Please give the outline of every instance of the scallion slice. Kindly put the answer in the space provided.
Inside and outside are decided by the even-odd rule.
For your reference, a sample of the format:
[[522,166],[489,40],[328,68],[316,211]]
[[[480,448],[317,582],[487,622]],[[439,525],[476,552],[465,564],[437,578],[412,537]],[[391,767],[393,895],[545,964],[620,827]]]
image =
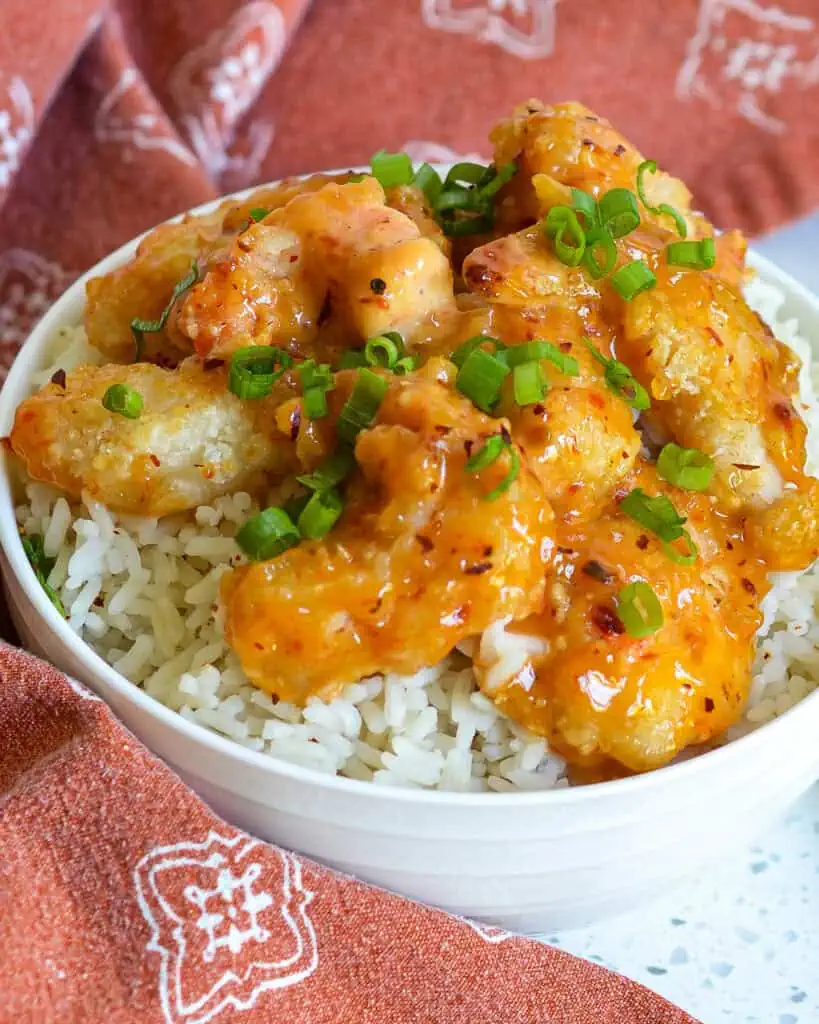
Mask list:
[[170,298],[158,319],[154,320],[147,320],[136,318],[132,319],[130,325],[135,343],[135,361],[140,361],[143,355],[144,341],[144,333],[157,333],[164,328],[174,304],[183,293],[197,282],[199,273],[198,264],[194,261],[188,274],[179,280],[174,288]]
[[576,213],[570,206],[556,206],[549,210],[543,226],[546,233],[552,240],[555,253],[559,260],[567,266],[577,266],[583,258],[586,245],[586,236],[579,223]]
[[263,398],[270,394],[274,384],[293,363],[291,356],[283,350],[273,346],[251,346],[238,349],[233,354],[230,365],[228,384],[229,390],[243,400],[255,400]]
[[579,372],[579,366],[577,360],[573,357],[565,354],[556,346],[549,342],[541,340],[535,340],[506,348],[504,352],[504,360],[510,368],[534,360],[547,359],[563,373],[569,376],[577,376]]
[[277,507],[269,507],[248,520],[236,534],[236,542],[241,549],[252,561],[266,561],[297,545],[301,538],[298,529],[284,510]]
[[714,471],[714,461],[709,455],[697,449],[691,448],[684,448],[672,442],[664,446],[659,455],[656,466],[658,474],[673,485],[685,490],[694,491],[704,491],[710,484]]
[[653,589],[643,581],[636,581],[624,587],[617,596],[616,603],[617,615],[629,636],[637,639],[647,637],[661,628],[664,622],[662,607]]
[[49,600],[64,619],[67,615],[64,605],[55,589],[48,583],[47,579],[53,568],[56,560],[45,555],[43,537],[38,534],[21,534],[21,543],[36,578]]
[[314,420],[320,419],[326,416],[329,410],[327,399],[327,391],[324,387],[313,386],[305,389],[303,393],[303,409],[307,419]]
[[669,244],[666,248],[666,258],[669,265],[698,270],[705,270],[713,267],[716,260],[716,251],[714,238],[706,238],[701,240],[680,241]]
[[350,448],[340,447],[319,465],[313,473],[297,477],[298,482],[311,491],[318,492],[330,490],[342,482],[355,468],[355,456]]
[[252,208],[248,214],[249,218],[254,222],[258,222],[264,219],[271,211],[265,208]]
[[351,349],[344,352],[339,359],[338,365],[340,369],[352,369],[362,367],[367,365],[365,355],[363,350],[355,349]]
[[364,368],[359,370],[352,394],[341,410],[337,425],[338,436],[347,443],[353,444],[360,431],[370,426],[389,387],[388,381],[371,370]]
[[610,278],[612,284],[621,297],[626,301],[630,301],[643,292],[653,287],[656,283],[656,277],[651,269],[642,260],[634,260],[620,267]]
[[494,223],[494,217],[491,211],[485,209],[477,215],[458,218],[450,216],[442,216],[439,221],[444,232],[449,237],[457,237],[475,234],[480,234],[491,230]]
[[586,233],[598,224],[599,216],[598,205],[593,196],[579,189],[572,188],[571,192],[572,208],[574,209],[583,229]]
[[456,379],[456,388],[480,409],[489,414],[499,399],[501,387],[505,378],[509,373],[509,368],[494,356],[479,347],[475,347],[465,359],[458,372]]
[[496,355],[500,351],[504,350],[505,346],[498,339],[488,335],[477,335],[469,339],[457,348],[450,356],[450,361],[460,368],[472,352],[479,347],[483,348],[484,344],[491,344]]
[[520,458],[516,449],[510,445],[507,445],[509,456],[509,469],[503,480],[494,488],[484,496],[485,500],[490,501],[495,500],[507,491],[518,477],[520,470]]
[[324,491],[317,491],[312,495],[299,516],[297,525],[299,531],[303,537],[315,540],[321,539],[328,534],[343,512],[343,502],[340,495],[333,489]]
[[410,184],[413,178],[413,169],[411,161],[408,155],[402,152],[396,153],[389,153],[382,149],[373,155],[370,162],[372,174],[384,188]]
[[[668,555],[676,562],[683,564],[690,564],[696,559],[697,549],[688,532],[684,528],[687,519],[679,514],[670,500],[664,495],[649,496],[641,488],[635,488],[621,501],[619,506],[621,511],[660,538]],[[672,543],[682,537],[689,551],[684,553],[671,547]]]
[[536,404],[542,400],[547,390],[548,386],[539,360],[533,360],[526,362],[520,363],[513,368],[513,393],[516,404],[521,407]]
[[383,335],[377,336],[368,340],[364,349],[364,356],[368,365],[376,367],[393,368],[397,362],[404,354],[404,344],[400,334],[396,332],[388,332]]
[[614,188],[603,195],[598,202],[601,225],[607,228],[612,238],[617,239],[623,237],[636,229],[640,222],[639,209],[636,196],[630,190],[623,188]]
[[587,337],[583,339],[594,357],[604,368],[604,379],[611,390],[639,412],[650,408],[650,399],[647,391],[634,377],[627,365],[613,358],[609,359],[599,352]]
[[610,273],[615,265],[617,257],[617,251],[615,243],[607,227],[594,227],[586,234],[586,247],[583,259],[583,264],[594,279],[599,279]]
[[434,208],[443,186],[440,176],[436,170],[428,163],[424,162],[414,174],[412,184],[422,190],[430,206]]
[[418,361],[417,357],[411,356],[405,356],[397,361],[392,368],[394,375],[399,376],[404,376],[414,371],[418,365]]
[[462,161],[453,165],[447,174],[445,182],[445,186],[456,184],[464,184],[472,186],[485,184],[491,175],[492,169],[477,163],[466,161]]
[[333,386],[333,375],[329,364],[316,364],[314,360],[308,359],[301,363],[298,368],[300,380],[303,388],[320,387],[328,391]]
[[110,386],[103,395],[102,404],[107,410],[130,419],[136,419],[140,417],[144,406],[144,400],[142,394],[125,384],[119,383]]
[[509,444],[501,434],[496,434],[489,437],[477,452],[471,455],[465,464],[465,468],[468,473],[477,473],[494,463]]
[[[513,161],[508,163],[496,171],[491,179],[481,186],[481,193],[486,198],[492,198],[517,172],[517,164]],[[489,170],[494,171],[494,165],[490,165]]]
[[657,169],[656,160],[645,160],[638,166],[636,184],[638,197],[647,210],[655,214],[662,214],[670,216],[674,219],[677,230],[681,238],[685,239],[687,235],[687,225],[683,216],[671,206],[665,203],[655,206],[649,204],[645,194],[644,177],[646,173],[656,173]]

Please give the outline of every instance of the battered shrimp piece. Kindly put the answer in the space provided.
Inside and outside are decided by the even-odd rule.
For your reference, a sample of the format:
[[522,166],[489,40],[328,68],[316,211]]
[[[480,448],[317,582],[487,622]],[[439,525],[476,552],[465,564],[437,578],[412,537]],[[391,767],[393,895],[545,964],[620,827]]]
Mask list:
[[[206,503],[230,491],[253,486],[264,473],[283,473],[290,467],[291,443],[272,428],[272,398],[257,402],[242,402],[227,390],[224,370],[205,371],[196,360],[188,360],[173,372],[144,362],[128,366],[79,367],[68,375],[64,385],[50,383],[18,407],[10,439],[11,448],[23,461],[32,478],[53,484],[76,498],[83,492],[117,512],[155,516],[177,512]],[[110,411],[101,404],[105,392],[113,384],[126,384],[142,396],[144,408],[136,420]]]
[[202,282],[190,290],[178,317],[179,330],[193,341],[200,355],[222,356],[236,348],[252,344],[274,344],[302,354],[312,354],[321,314],[359,340],[396,328],[405,333],[431,313],[454,304],[451,267],[438,244],[423,235],[412,219],[386,205],[383,190],[374,178],[364,178],[360,183],[330,184],[314,192],[296,195],[289,203],[239,235],[227,258],[213,266]]
[[[511,118],[502,120],[489,135],[495,149],[495,162],[498,167],[515,160],[520,170],[506,187],[507,193],[518,206],[522,217],[532,219],[541,217],[545,211],[536,191],[534,176],[542,175],[565,187],[575,187],[598,196],[616,186],[635,190],[638,166],[644,161],[643,155],[605,120],[581,104],[572,102],[547,106],[536,99],[514,109]],[[645,177],[646,195],[652,207],[667,202],[685,217],[691,235],[713,233],[707,220],[690,210],[691,193],[680,180],[661,171]],[[645,212],[648,220],[668,225],[668,217]]]
[[[756,531],[777,568],[805,566],[819,553],[819,504],[816,484],[804,476],[806,427],[792,404],[799,362],[790,350],[781,344],[735,289],[705,272],[682,272],[656,261],[657,286],[621,307],[623,330],[617,352],[652,395],[651,417],[670,437],[686,447],[698,447],[713,457],[716,467],[713,488],[727,508],[744,510],[777,528],[779,542]],[[784,498],[786,506],[774,512]]]
[[550,387],[541,402],[521,408],[513,399],[509,386],[500,411],[510,419],[513,435],[526,450],[531,465],[559,516],[584,520],[597,513],[633,465],[641,444],[627,402],[612,392],[603,379],[601,367],[583,340],[587,334],[605,349],[612,332],[601,316],[600,287],[580,268],[567,267],[556,258],[539,229],[530,229],[490,242],[471,253],[464,263],[464,281],[493,307],[498,335],[508,344],[539,338],[550,341],[577,364],[577,375],[569,375],[544,360],[541,365]]
[[524,463],[517,480],[491,503],[486,497],[510,469],[508,452],[481,473],[466,473],[467,453],[503,428],[503,422],[488,418],[438,380],[422,377],[393,379],[374,426],[358,436],[355,453],[359,468],[350,485],[343,517],[324,541],[302,543],[271,561],[238,568],[225,579],[226,636],[253,683],[283,699],[301,704],[312,694],[332,695],[344,683],[378,672],[411,673],[438,662],[460,641],[501,617],[522,618],[541,606],[545,573],[552,551],[553,520],[549,505]]
[[[692,566],[673,562],[659,539],[612,505],[598,522],[560,529],[558,554],[543,613],[513,627],[516,631],[536,637],[545,653],[523,667],[513,680],[493,679],[491,651],[481,646],[482,688],[515,721],[544,736],[574,766],[595,777],[653,769],[666,764],[689,745],[709,742],[735,721],[748,692],[756,629],[761,624],[760,600],[767,588],[764,566],[744,542],[738,522],[715,515],[714,498],[677,491],[662,484],[650,467],[642,466],[628,482],[650,494],[667,493],[683,517],[699,552]],[[617,614],[616,594],[632,581],[646,581],[660,600],[665,621],[657,631],[639,640],[627,634]]]

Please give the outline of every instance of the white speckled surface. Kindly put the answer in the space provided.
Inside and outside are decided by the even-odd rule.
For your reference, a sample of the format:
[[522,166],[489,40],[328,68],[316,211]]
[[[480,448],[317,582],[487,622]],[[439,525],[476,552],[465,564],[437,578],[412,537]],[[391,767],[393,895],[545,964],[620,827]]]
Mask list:
[[[779,824],[761,836],[758,843],[649,907],[590,928],[542,937],[568,951],[603,964],[654,989],[707,1024],[731,1021],[740,1024],[819,1024],[819,784],[813,788]],[[756,243],[755,247],[815,292],[819,292],[819,213]]]
[[745,1024],[815,1024],[819,1021],[819,786],[815,786],[778,825],[764,834],[756,845],[738,852],[736,857],[646,908],[586,929],[542,937],[547,941],[570,952],[601,963],[651,987],[707,1024],[729,1021]]

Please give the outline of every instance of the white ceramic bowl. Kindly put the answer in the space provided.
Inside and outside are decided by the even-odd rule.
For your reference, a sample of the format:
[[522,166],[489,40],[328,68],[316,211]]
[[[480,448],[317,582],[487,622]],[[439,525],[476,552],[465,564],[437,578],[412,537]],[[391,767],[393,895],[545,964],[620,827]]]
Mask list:
[[[515,930],[542,930],[576,926],[641,903],[745,840],[793,801],[819,776],[819,691],[776,720],[727,746],[644,776],[580,788],[515,794],[467,794],[388,788],[322,774],[253,752],[182,718],[127,681],[77,638],[47,599],[30,570],[18,536],[5,461],[0,466],[0,538],[3,554],[3,576],[12,615],[26,646],[86,684],[107,701],[126,726],[185,779],[221,816],[254,834],[416,899]],[[86,278],[111,270],[132,256],[137,239],[104,260],[68,290],[37,325],[18,356],[0,396],[0,431],[7,435],[18,403],[28,394],[30,373],[43,366],[46,344],[60,326],[81,321]],[[798,317],[819,355],[819,300],[762,258],[750,260],[763,277],[786,292],[785,315]]]

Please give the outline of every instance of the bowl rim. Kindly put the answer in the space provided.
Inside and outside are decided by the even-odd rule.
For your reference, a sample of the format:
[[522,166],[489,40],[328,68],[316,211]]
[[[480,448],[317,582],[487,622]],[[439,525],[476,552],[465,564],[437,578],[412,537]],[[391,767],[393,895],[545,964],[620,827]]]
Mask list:
[[[753,757],[756,751],[786,735],[796,720],[814,712],[819,722],[819,688],[784,713],[727,743],[652,771],[609,781],[547,790],[507,792],[467,792],[405,787],[378,787],[369,782],[325,773],[251,749],[174,711],[125,678],[75,633],[47,598],[31,570],[19,537],[9,470],[9,456],[3,445],[0,450],[0,544],[12,574],[32,605],[39,621],[101,686],[103,699],[109,689],[159,725],[178,731],[191,745],[202,747],[202,753],[223,756],[275,779],[277,775],[327,791],[365,799],[383,797],[402,804],[421,806],[506,809],[584,804],[601,799],[634,796],[672,782],[683,783],[744,756]],[[0,429],[7,433],[27,380],[36,370],[41,354],[61,326],[74,326],[84,305],[86,282],[125,263],[152,227],[96,263],[69,286],[36,323],[21,346],[0,392]],[[819,336],[819,297],[761,255],[749,249],[748,263],[765,283],[771,283],[810,308],[816,318],[816,331]],[[187,215],[208,213],[228,199],[241,199],[278,182],[269,181],[197,205],[163,222],[175,223]],[[438,170],[446,171],[450,165],[437,163]],[[319,173],[336,174],[344,172],[333,170]]]

